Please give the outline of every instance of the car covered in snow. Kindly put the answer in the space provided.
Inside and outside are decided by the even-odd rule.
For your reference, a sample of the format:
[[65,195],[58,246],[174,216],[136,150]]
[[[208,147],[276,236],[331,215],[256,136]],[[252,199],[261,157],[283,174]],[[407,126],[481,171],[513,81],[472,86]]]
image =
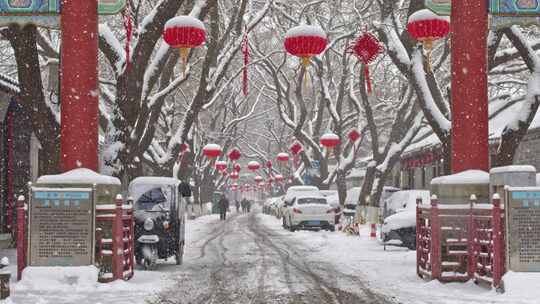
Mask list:
[[[292,186],[287,189],[287,190],[282,200],[283,201],[279,203],[278,218],[282,218],[285,213],[286,213],[288,206],[295,197],[300,194],[304,194],[313,193],[317,195],[320,195],[319,190],[319,188],[315,186]],[[285,225],[285,223],[283,220],[283,225]]]
[[397,240],[400,241],[400,245],[404,246],[412,250],[416,248],[416,202],[419,197],[425,203],[429,202],[430,198],[430,192],[425,190],[406,190],[396,192],[386,200],[387,208],[395,213],[385,218],[382,227],[382,232],[381,237],[383,242],[387,243],[393,240]]
[[270,215],[274,214],[275,210],[278,206],[278,204],[282,199],[282,197],[270,197],[272,198],[268,198],[263,204],[263,213],[266,214]]
[[308,193],[306,194],[298,194],[291,201],[287,203],[287,207],[283,215],[284,227],[292,231],[300,229],[322,229],[331,231],[335,231],[335,210],[328,202],[326,198],[320,194],[316,193]]

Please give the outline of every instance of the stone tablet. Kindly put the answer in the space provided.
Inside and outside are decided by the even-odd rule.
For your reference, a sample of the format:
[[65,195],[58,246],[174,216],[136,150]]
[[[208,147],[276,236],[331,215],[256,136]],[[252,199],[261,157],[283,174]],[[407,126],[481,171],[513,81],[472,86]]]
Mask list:
[[64,188],[32,188],[32,195],[29,208],[29,245],[28,260],[29,266],[74,266],[93,265],[94,261],[95,227],[95,217],[94,213],[95,207],[93,191],[89,188],[78,188],[74,189]]
[[507,227],[507,247],[508,267],[510,271],[525,272],[540,272],[540,188],[510,188],[507,194],[507,199],[508,203],[506,207]]

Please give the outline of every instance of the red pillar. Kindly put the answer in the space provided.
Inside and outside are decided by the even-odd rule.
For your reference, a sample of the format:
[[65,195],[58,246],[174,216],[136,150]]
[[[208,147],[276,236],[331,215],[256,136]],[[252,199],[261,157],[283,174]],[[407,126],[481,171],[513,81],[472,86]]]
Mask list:
[[76,168],[83,167],[98,171],[98,165],[98,76],[97,72],[98,58],[98,29],[97,0],[62,0],[61,31],[62,35],[61,62],[61,168],[63,172]]
[[438,205],[439,203],[438,198],[434,195],[431,199],[431,208],[430,212],[431,230],[431,255],[430,259],[431,263],[431,279],[440,279],[441,277],[441,231]]
[[452,70],[452,172],[457,173],[471,169],[489,171],[488,126],[487,68],[488,1],[470,0],[452,0],[451,23]]

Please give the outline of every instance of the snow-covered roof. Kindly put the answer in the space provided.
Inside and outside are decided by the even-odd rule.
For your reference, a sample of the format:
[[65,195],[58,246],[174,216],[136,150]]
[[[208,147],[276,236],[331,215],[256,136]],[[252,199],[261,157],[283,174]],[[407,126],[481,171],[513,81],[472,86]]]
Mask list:
[[130,186],[133,185],[145,184],[148,185],[176,185],[180,184],[180,180],[170,177],[164,177],[148,176],[144,176],[142,177],[138,177],[131,181]]
[[513,165],[515,166],[510,166],[498,167],[491,169],[490,172],[492,174],[504,173],[513,172],[532,172],[536,173],[537,172],[535,167],[534,166],[526,165]]
[[445,184],[458,184],[462,185],[477,184],[489,184],[490,180],[489,173],[479,170],[469,170],[448,176],[443,176],[432,179],[431,184],[433,185],[438,184],[436,185]]
[[[499,140],[504,129],[510,121],[514,119],[516,115],[520,115],[521,109],[524,105],[525,100],[514,101],[510,101],[507,99],[497,99],[499,100],[494,100],[489,103],[489,140],[495,142]],[[439,146],[440,142],[436,134],[432,131],[430,127],[426,126],[418,133],[412,143],[404,150],[403,157],[414,152]],[[529,131],[531,130],[540,129],[540,110],[534,118],[529,127]]]
[[39,177],[37,181],[38,184],[93,184],[108,185],[106,184],[115,185],[122,185],[119,179],[115,177],[104,175],[99,174],[92,170],[85,168],[78,168],[61,174],[55,175],[47,175]]

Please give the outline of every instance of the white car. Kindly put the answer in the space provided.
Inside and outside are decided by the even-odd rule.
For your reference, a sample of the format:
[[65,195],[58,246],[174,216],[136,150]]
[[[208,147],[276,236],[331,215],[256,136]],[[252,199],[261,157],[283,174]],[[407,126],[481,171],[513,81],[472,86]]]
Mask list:
[[[287,207],[297,195],[302,194],[311,194],[320,195],[318,187],[312,186],[292,186],[288,188],[286,193],[282,200],[278,205],[279,210],[278,211],[278,218],[281,218],[287,211]],[[283,221],[283,225],[285,228],[285,221]]]
[[286,229],[287,227],[290,231],[294,231],[298,229],[323,229],[331,231],[335,231],[335,211],[333,207],[329,205],[327,199],[321,195],[311,194],[303,195],[301,194],[294,197],[290,203],[287,203],[287,207],[283,215],[284,225]]

